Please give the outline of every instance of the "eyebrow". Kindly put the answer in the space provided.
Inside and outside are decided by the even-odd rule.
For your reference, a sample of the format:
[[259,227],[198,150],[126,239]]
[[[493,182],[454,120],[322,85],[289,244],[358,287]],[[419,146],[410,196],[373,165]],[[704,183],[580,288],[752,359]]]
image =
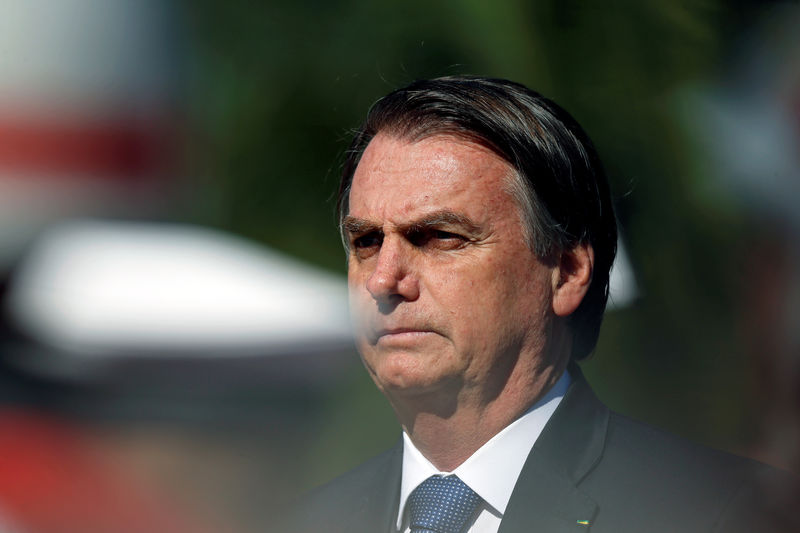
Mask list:
[[408,225],[408,230],[413,231],[418,231],[428,229],[434,227],[446,225],[459,226],[469,233],[476,233],[480,230],[480,226],[471,219],[465,215],[448,210],[441,210],[429,214],[418,220],[413,222]]
[[[419,219],[400,226],[401,232],[417,232],[436,227],[446,225],[459,226],[469,233],[475,234],[480,232],[481,226],[465,215],[449,210],[440,210],[426,215]],[[351,234],[364,234],[376,231],[382,231],[382,226],[374,222],[347,215],[343,221],[342,226],[345,231]]]
[[364,219],[362,219],[348,215],[345,218],[342,224],[344,231],[351,234],[364,234],[376,231],[381,231],[381,227],[377,224]]

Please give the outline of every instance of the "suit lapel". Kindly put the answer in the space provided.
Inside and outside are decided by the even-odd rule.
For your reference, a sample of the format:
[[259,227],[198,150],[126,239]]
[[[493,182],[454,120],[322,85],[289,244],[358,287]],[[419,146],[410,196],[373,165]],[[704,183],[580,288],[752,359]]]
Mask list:
[[360,500],[353,515],[344,522],[349,526],[343,530],[349,532],[362,531],[356,524],[362,524],[364,533],[382,533],[393,531],[399,498],[400,482],[402,467],[402,439],[385,455],[385,461],[373,469],[368,485],[360,494]]
[[534,531],[545,531],[549,533],[588,532],[598,509],[595,502],[579,490],[578,485],[601,458],[607,428],[609,411],[594,395],[577,367],[569,369],[574,381],[570,388],[538,439],[525,463],[513,492],[502,521],[499,533],[518,533]]

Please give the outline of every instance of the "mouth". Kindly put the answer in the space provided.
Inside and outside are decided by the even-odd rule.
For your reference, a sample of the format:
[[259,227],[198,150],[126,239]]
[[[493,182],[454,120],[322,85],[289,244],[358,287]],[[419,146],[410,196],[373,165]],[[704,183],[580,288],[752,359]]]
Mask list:
[[417,338],[429,334],[433,333],[433,331],[426,328],[408,327],[398,327],[396,328],[383,328],[376,330],[374,334],[371,336],[372,344],[383,342],[412,341]]

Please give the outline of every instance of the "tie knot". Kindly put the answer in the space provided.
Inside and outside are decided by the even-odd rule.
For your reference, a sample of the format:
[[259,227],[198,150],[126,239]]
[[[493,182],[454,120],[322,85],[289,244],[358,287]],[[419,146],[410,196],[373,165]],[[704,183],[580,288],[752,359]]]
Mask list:
[[455,475],[445,477],[436,475],[428,478],[411,493],[408,499],[410,527],[411,533],[461,533],[474,512],[481,498],[461,480]]

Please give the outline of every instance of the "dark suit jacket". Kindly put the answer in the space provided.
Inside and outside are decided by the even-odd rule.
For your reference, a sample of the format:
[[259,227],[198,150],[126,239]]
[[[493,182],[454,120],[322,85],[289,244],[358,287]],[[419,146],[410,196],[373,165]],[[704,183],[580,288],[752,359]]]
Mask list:
[[[760,479],[782,474],[759,463],[699,446],[612,412],[598,400],[578,370],[570,388],[535,444],[522,470],[502,520],[499,533],[539,532],[544,533],[588,532],[595,533],[654,532],[730,532],[797,531],[796,524],[772,525],[773,517],[760,486]],[[391,532],[397,511],[402,459],[402,442],[390,450],[311,493],[298,508],[299,525],[293,529],[302,533],[319,531],[381,533]]]

